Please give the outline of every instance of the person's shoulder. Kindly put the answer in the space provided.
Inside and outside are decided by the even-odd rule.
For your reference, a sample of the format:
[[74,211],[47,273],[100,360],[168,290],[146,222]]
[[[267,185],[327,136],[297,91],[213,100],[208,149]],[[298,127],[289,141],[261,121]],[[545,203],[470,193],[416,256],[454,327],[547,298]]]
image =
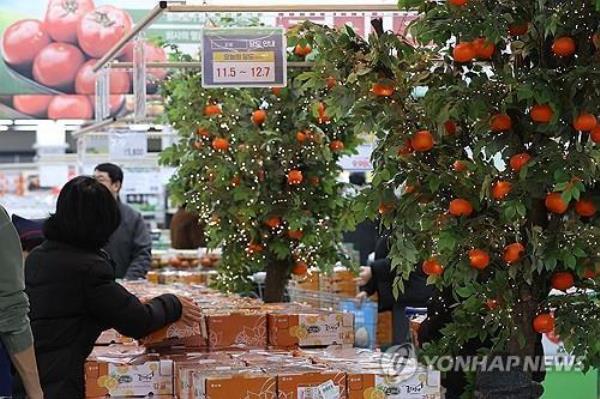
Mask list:
[[0,228],[5,226],[6,225],[11,223],[11,220],[6,209],[0,205]]
[[26,264],[43,264],[54,263],[59,264],[66,270],[73,270],[86,271],[93,267],[107,263],[101,253],[97,252],[84,250],[65,244],[54,241],[46,241],[30,253],[26,260]]
[[132,207],[122,202],[119,202],[119,206],[122,216],[122,218],[127,219],[143,218],[140,212],[136,210]]

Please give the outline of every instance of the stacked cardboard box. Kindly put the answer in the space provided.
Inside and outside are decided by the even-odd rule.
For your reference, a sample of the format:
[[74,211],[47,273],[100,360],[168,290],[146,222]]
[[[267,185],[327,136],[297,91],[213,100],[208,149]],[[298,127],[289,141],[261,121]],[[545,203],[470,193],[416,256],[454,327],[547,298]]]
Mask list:
[[102,333],[96,342],[96,345],[103,346],[101,345],[124,344],[133,344],[134,342],[133,338],[126,337],[122,335],[117,331],[113,329],[109,329],[102,332]]
[[381,353],[368,350],[350,349],[326,349],[303,351],[259,351],[237,352],[148,354],[139,349],[126,351],[119,347],[108,353],[95,353],[86,364],[86,394],[88,398],[103,398],[107,395],[114,396],[142,396],[153,395],[158,398],[199,399],[220,399],[231,398],[254,399],[298,399],[315,398],[348,399],[382,398],[407,399],[440,399],[440,377],[438,372],[421,368],[412,361],[407,362],[397,375],[389,375],[389,367]]
[[354,334],[353,315],[349,313],[328,312],[315,310],[298,312],[287,310],[283,312],[273,312],[268,314],[269,344],[272,348],[318,347],[334,345],[353,346],[354,342]]
[[414,359],[397,358],[377,352],[355,348],[349,349],[340,349],[336,348],[331,350],[305,352],[305,356],[310,356],[315,363],[322,364],[328,367],[345,371],[347,378],[347,399],[381,398],[416,399],[441,399],[441,391],[440,372],[420,367]]
[[274,304],[265,304],[258,300],[222,294],[202,287],[191,287],[182,290],[175,286],[169,287],[144,284],[130,284],[126,287],[143,300],[168,292],[189,297],[195,301],[201,309],[203,314],[200,324],[192,327],[179,322],[174,323],[140,340],[142,344],[151,348],[184,347],[197,351],[244,350],[273,348],[318,347],[333,345],[354,345],[353,315],[344,313],[324,311],[303,305],[290,303]]
[[154,395],[160,399],[162,394],[168,397],[173,396],[173,362],[169,359],[164,359],[156,355],[146,353],[145,348],[134,345],[124,346],[119,344],[118,346],[96,347],[85,365],[86,398],[104,398],[108,395],[113,396],[139,396]]
[[355,297],[358,293],[358,286],[355,280],[356,276],[353,272],[343,267],[336,267],[332,273],[328,275],[324,274],[320,274],[320,285],[319,290],[322,292],[332,294],[343,297]]
[[[102,346],[95,349],[85,366],[86,397],[90,398],[151,396],[156,399],[219,399],[232,398],[255,399],[306,399],[310,398],[345,399],[384,398],[405,399],[439,399],[439,376],[418,368],[415,374],[399,380],[388,378],[379,352],[352,348],[354,331],[352,314],[320,310],[297,304],[265,304],[257,300],[222,294],[200,286],[161,286],[128,282],[125,286],[143,301],[166,292],[191,297],[203,311],[201,324],[190,328],[177,322],[142,339],[143,347],[136,344]],[[104,336],[104,343],[119,342],[118,333],[113,332]]]

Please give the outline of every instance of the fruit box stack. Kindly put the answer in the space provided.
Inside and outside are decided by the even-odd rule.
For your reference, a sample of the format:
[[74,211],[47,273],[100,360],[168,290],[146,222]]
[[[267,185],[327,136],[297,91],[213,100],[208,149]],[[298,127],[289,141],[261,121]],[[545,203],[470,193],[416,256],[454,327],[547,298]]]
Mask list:
[[[294,303],[265,304],[258,300],[231,295],[227,295],[199,286],[159,286],[147,283],[124,283],[125,287],[144,301],[161,294],[168,293],[192,298],[202,310],[202,320],[198,325],[190,327],[178,321],[161,329],[140,340],[144,346],[158,350],[181,347],[196,351],[243,350],[272,348],[287,349],[301,347],[320,347],[332,345],[352,346],[354,342],[353,316],[349,314],[325,311]],[[121,343],[126,341],[117,337],[109,337],[105,335],[99,344]]]
[[85,364],[85,390],[86,398],[104,398],[108,395],[128,397],[153,395],[157,398],[171,398],[174,392],[173,385],[173,364],[172,360],[162,358],[156,355],[146,353],[145,348],[134,345],[113,345],[104,347],[96,347]]
[[420,368],[413,363],[406,365],[405,371],[393,378],[386,375],[381,353],[368,350],[350,349],[333,349],[282,351],[264,351],[197,353],[166,353],[159,355],[146,353],[138,347],[131,347],[113,346],[93,354],[86,365],[86,398],[103,398],[107,395],[114,396],[141,396],[152,395],[156,398],[207,399],[241,398],[246,399],[298,399],[315,398],[348,399],[380,398],[397,399],[440,399],[440,384],[438,372]]
[[280,349],[319,347],[334,345],[348,346],[352,347],[354,343],[354,317],[351,313],[332,312],[315,309],[296,310],[286,309],[285,310],[269,312],[267,316],[269,335],[269,347]]
[[[155,399],[216,399],[233,398],[256,399],[295,399],[318,398],[352,399],[373,398],[416,399],[439,399],[439,374],[417,368],[415,375],[398,381],[387,378],[381,366],[381,353],[351,348],[354,338],[353,315],[320,310],[297,304],[265,304],[256,300],[226,295],[201,287],[158,286],[146,283],[127,283],[126,287],[143,300],[168,292],[177,295],[186,295],[195,300],[203,311],[202,323],[196,328],[185,328],[177,322],[141,340],[148,346],[126,345],[96,347],[85,366],[86,398],[125,397],[144,397],[152,394]],[[107,335],[106,342],[115,340]]]
[[319,283],[320,291],[345,297],[355,297],[358,293],[358,287],[355,280],[356,276],[349,270],[343,267],[336,267],[330,275],[321,274]]
[[304,356],[308,356],[316,364],[321,364],[329,368],[341,370],[346,373],[347,393],[347,399],[382,398],[405,399],[441,399],[441,372],[420,367],[413,359],[403,359],[385,356],[380,352],[355,348],[347,349],[333,348],[335,349],[305,351]]

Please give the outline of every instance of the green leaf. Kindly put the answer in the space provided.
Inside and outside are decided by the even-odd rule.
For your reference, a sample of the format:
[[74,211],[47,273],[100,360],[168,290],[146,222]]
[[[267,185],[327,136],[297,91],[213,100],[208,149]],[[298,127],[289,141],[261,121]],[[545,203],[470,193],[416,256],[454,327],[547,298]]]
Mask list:
[[486,198],[487,194],[492,182],[492,176],[488,175],[486,175],[482,184],[480,192],[480,201],[482,201]]
[[371,183],[374,188],[379,187],[383,179],[382,178],[381,174],[377,173],[378,174],[375,174],[373,178]]
[[455,247],[457,242],[457,238],[455,234],[451,231],[444,231],[440,233],[439,238],[438,246],[441,251],[447,250],[449,251],[453,251]]
[[519,202],[519,203],[516,204],[517,215],[518,214],[523,217],[525,217],[527,213],[527,209],[525,205],[524,204]]
[[565,257],[565,265],[571,269],[573,269],[575,268],[577,264],[577,260],[575,256],[570,254],[569,255]]
[[516,215],[517,211],[515,206],[510,205],[505,208],[504,213],[505,218],[509,220],[513,219]]
[[509,276],[511,279],[515,279],[518,274],[520,273],[518,265],[511,265],[510,267],[509,265],[508,272]]
[[581,258],[585,258],[588,256],[587,253],[581,248],[577,247],[573,249],[573,254],[577,257]]
[[544,263],[545,263],[547,269],[555,269],[557,265],[557,259],[553,257],[549,257],[551,258],[546,258]]
[[427,277],[427,282],[426,280],[427,285],[432,285],[436,284],[439,279],[439,276],[435,275],[431,275]]
[[572,197],[572,191],[564,191],[561,195],[562,200],[568,203],[571,201]]
[[432,176],[429,178],[428,185],[429,189],[432,193],[436,193],[438,190],[441,184],[441,183],[440,179],[434,176]]
[[526,85],[522,85],[524,86],[520,86],[517,90],[517,98],[519,101],[532,99],[531,98],[533,97],[533,93],[530,87]]
[[390,180],[391,176],[391,174],[389,170],[387,169],[383,169],[378,173],[381,175],[381,179],[382,181],[386,181]]
[[567,182],[568,182],[570,178],[568,173],[563,169],[565,168],[559,168],[561,169],[556,169],[553,174],[554,180],[556,183]]
[[411,9],[416,8],[422,6],[425,2],[425,0],[398,0],[398,8],[401,9]]
[[456,291],[459,296],[463,298],[467,298],[471,296],[473,293],[473,287],[471,286],[462,286],[464,287],[460,287],[456,288]]

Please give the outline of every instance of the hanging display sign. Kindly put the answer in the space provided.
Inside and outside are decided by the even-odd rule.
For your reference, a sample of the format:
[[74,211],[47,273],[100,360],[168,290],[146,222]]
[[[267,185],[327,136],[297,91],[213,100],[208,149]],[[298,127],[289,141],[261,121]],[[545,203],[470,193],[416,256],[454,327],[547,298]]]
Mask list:
[[286,44],[283,28],[204,28],[202,35],[202,87],[282,87],[286,85],[287,77]]
[[370,145],[361,145],[357,147],[357,154],[346,156],[341,158],[338,163],[344,170],[349,171],[371,171],[373,168],[371,161],[371,154],[374,148]]
[[147,136],[143,133],[130,133],[132,132],[122,133],[114,131],[109,133],[109,153],[110,159],[114,161],[123,160],[127,160],[144,158],[147,153]]

